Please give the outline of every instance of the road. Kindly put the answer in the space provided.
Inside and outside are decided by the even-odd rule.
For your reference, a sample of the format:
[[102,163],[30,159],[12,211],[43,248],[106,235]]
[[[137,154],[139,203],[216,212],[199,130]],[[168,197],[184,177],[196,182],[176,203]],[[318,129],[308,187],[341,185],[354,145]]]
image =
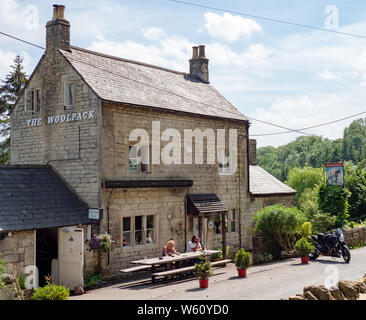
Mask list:
[[294,295],[303,291],[304,286],[324,284],[338,274],[340,280],[356,280],[366,274],[366,248],[351,250],[352,258],[351,263],[347,264],[341,259],[336,259],[328,257],[321,257],[306,264],[301,264],[299,258],[253,266],[247,272],[247,278],[238,278],[234,264],[230,264],[225,268],[215,270],[214,274],[210,279],[209,289],[198,289],[198,279],[194,278],[172,281],[167,284],[163,282],[154,284],[149,281],[142,284],[136,282],[115,284],[110,286],[90,291],[81,296],[70,297],[71,300],[124,300],[128,299],[141,300],[167,300],[171,299],[182,300],[202,300],[206,299],[221,300],[276,300]]

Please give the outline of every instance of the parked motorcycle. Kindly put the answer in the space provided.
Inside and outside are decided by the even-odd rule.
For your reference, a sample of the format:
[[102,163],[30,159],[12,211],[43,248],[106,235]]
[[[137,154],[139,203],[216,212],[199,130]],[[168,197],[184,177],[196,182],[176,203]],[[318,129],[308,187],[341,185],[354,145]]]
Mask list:
[[342,256],[346,263],[349,263],[351,259],[351,254],[346,242],[343,234],[341,229],[336,229],[336,232],[327,232],[326,234],[320,233],[311,236],[313,244],[315,248],[314,253],[309,255],[310,260],[316,260],[320,255],[336,257],[341,258]]

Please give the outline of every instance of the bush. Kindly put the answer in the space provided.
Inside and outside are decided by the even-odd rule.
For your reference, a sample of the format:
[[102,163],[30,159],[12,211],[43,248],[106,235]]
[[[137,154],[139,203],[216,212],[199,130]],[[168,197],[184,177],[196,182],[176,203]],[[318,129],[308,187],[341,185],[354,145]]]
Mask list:
[[[218,247],[214,249],[220,251],[216,256],[216,258],[222,259],[223,258],[222,247],[219,248],[220,247]],[[226,246],[226,257],[228,257],[230,252],[230,246]]]
[[255,226],[254,230],[256,231],[263,232],[265,236],[269,239],[275,240],[282,248],[288,252],[292,250],[296,237],[300,230],[301,226],[306,220],[305,215],[296,208],[287,208],[282,205],[275,205],[266,207],[259,211],[254,216]]
[[312,228],[314,233],[326,233],[326,231],[333,229],[335,226],[336,220],[336,216],[332,216],[328,213],[321,213],[319,212],[313,216],[311,220],[312,224]]
[[302,196],[303,192],[307,189],[313,189],[317,185],[323,184],[324,176],[321,168],[303,167],[305,168],[293,168],[289,171],[287,180],[285,183],[297,191],[296,198],[295,196],[296,201]]
[[200,263],[194,265],[194,274],[198,276],[199,280],[203,280],[207,279],[212,275],[211,264],[209,261],[207,261],[205,256],[201,256],[200,259],[201,259]]
[[32,297],[31,296],[31,300],[67,300],[69,296],[70,292],[70,290],[63,286],[60,286],[52,283],[48,283],[46,286],[35,289],[35,291]]
[[340,228],[344,226],[347,222],[349,208],[348,199],[351,193],[346,189],[340,186],[330,186],[322,185],[319,189],[319,208],[321,212],[325,212],[329,213],[334,216],[336,216],[336,221],[335,226]]
[[5,285],[4,281],[3,280],[2,275],[5,274],[6,271],[5,266],[5,260],[0,257],[0,289],[4,287]]
[[97,287],[102,284],[102,275],[100,274],[95,274],[97,275],[92,275],[88,277],[84,280],[84,288],[93,288]]
[[309,220],[316,214],[319,212],[319,202],[318,187],[316,187],[312,189],[306,189],[297,200],[297,208],[305,214]]
[[308,241],[306,237],[302,237],[301,239],[296,242],[295,247],[296,252],[302,257],[308,256],[308,255],[314,251],[314,246]]
[[235,257],[235,264],[238,270],[239,269],[246,269],[252,266],[252,257],[250,253],[245,251],[244,248],[242,248],[236,252]]

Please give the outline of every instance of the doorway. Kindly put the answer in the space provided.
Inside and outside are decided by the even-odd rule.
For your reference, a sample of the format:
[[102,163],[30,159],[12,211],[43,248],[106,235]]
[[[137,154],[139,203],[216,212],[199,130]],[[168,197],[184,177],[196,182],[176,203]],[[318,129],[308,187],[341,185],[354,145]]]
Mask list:
[[48,228],[46,229],[40,229],[36,230],[36,265],[38,269],[39,275],[39,286],[43,286],[47,283],[45,277],[49,277],[52,273],[52,262],[54,259],[58,259],[58,228]]

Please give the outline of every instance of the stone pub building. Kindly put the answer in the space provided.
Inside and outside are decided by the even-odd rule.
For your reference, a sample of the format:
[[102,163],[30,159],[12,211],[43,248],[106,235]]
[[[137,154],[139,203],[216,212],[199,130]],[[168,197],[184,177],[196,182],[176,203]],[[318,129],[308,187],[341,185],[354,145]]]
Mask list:
[[[52,273],[54,280],[71,288],[82,283],[85,275],[95,272],[98,264],[96,255],[88,251],[86,243],[92,232],[109,232],[115,242],[109,255],[102,259],[104,276],[115,276],[133,260],[161,255],[163,247],[170,238],[176,242],[177,250],[183,252],[187,241],[195,234],[199,234],[204,245],[210,249],[221,247],[225,241],[233,252],[240,247],[252,250],[253,226],[252,217],[256,211],[266,205],[280,202],[293,205],[295,191],[281,183],[258,166],[255,159],[255,140],[249,140],[249,121],[209,83],[208,61],[204,46],[194,47],[188,74],[143,63],[110,56],[70,45],[70,24],[64,17],[64,6],[54,5],[53,19],[46,24],[46,49],[11,115],[11,150],[10,165],[0,167],[0,254],[24,273],[27,266],[36,265],[39,269],[39,280],[41,285],[44,275]],[[224,132],[228,142],[230,129],[237,129],[237,165],[234,171],[231,165],[232,157],[226,144],[216,153],[227,156],[227,163],[195,163],[196,150],[181,143],[181,163],[165,164],[154,148],[154,142],[158,141],[162,150],[169,142],[172,134],[178,132],[183,137],[186,129],[195,133],[193,142],[203,139],[203,159],[208,159],[211,146],[216,150],[216,141],[205,136],[208,130]],[[139,128],[146,131],[150,139],[136,147],[137,141],[130,141],[130,133]],[[191,162],[182,160],[187,154],[191,156]]]

